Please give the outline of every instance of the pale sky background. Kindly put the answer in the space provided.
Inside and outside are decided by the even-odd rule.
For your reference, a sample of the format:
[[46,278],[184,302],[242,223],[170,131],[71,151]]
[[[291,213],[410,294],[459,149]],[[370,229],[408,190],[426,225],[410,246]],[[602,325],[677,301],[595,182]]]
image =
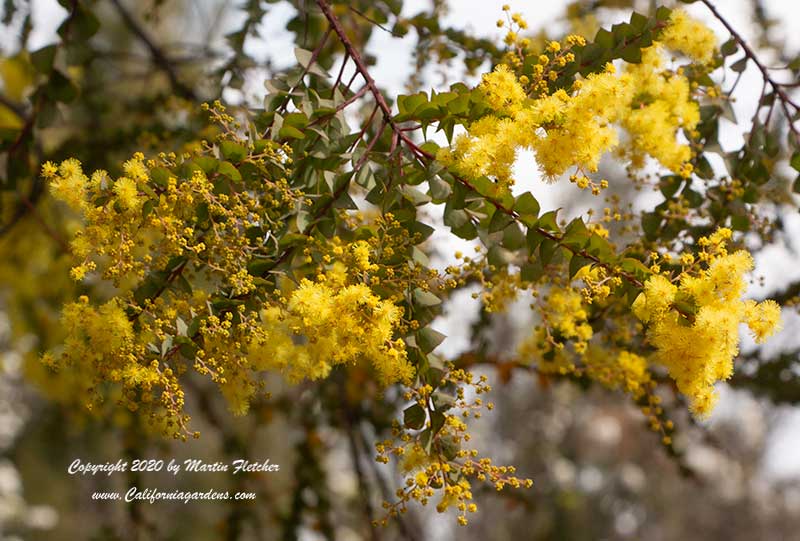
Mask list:
[[[555,0],[546,2],[538,0],[451,0],[452,10],[443,23],[470,30],[476,35],[502,40],[503,32],[494,25],[501,16],[501,4],[509,3],[513,12],[521,12],[534,32],[546,26],[555,36],[563,29],[557,21],[567,2]],[[763,467],[765,479],[800,477],[800,408],[783,407],[777,409],[778,420],[769,437],[770,444]],[[378,58],[378,64],[371,71],[375,79],[392,94],[402,93],[414,67],[410,63],[413,37],[398,39],[377,28],[368,50]],[[766,287],[751,287],[751,295],[761,296],[800,276],[800,217],[795,208],[784,214],[788,229],[795,233],[790,247],[770,247],[759,255],[756,272],[766,277]],[[260,28],[264,40],[248,40],[248,46],[257,58],[271,57],[278,67],[294,63],[292,37],[283,27],[292,13],[286,5],[275,6]],[[572,186],[564,182],[549,187],[540,181],[536,165],[530,155],[521,155],[516,167],[517,191],[531,190],[541,202],[543,211],[555,208]],[[784,40],[789,51],[800,50],[800,0],[764,0],[769,14],[781,21],[773,31],[776,42]],[[447,353],[456,353],[466,346],[464,314],[474,310],[469,294],[459,296],[449,311],[437,324],[449,337],[442,348]],[[34,0],[34,31],[31,37],[31,48],[53,42],[54,32],[65,13],[55,0]],[[760,74],[750,65],[737,89],[735,108],[739,120],[746,124],[752,115],[759,94],[761,82]],[[730,392],[722,385],[723,397],[716,413],[709,422],[730,417],[762,414],[763,407],[739,393]],[[755,29],[746,0],[716,0],[717,7],[741,34],[752,43]],[[785,313],[785,330],[770,347],[784,347],[799,343],[797,330],[800,323],[796,313]],[[701,4],[680,5],[706,22],[717,32],[722,43],[729,35]],[[721,135],[721,143],[726,150],[738,147],[742,140],[742,130],[730,123]],[[457,249],[469,248],[474,244],[458,241],[442,229],[435,234],[434,239],[448,243],[446,252],[451,253]],[[265,92],[262,81],[256,79],[246,86],[247,99],[259,104]],[[426,0],[406,0],[403,14],[411,15],[429,6]],[[206,2],[193,2],[200,19],[210,17],[203,10]],[[659,200],[651,197],[639,205],[651,205]],[[242,99],[235,93],[228,93],[225,98],[232,100]],[[428,81],[441,89],[438,76]],[[0,36],[0,46],[8,42],[9,36]],[[762,57],[767,65],[772,65],[768,54]],[[620,11],[620,20],[627,17]],[[748,337],[742,344],[747,348]]]

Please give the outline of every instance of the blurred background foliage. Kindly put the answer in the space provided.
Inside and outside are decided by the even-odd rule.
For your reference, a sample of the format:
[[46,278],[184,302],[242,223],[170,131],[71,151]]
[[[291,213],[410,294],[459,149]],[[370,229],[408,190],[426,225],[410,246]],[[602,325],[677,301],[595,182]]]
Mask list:
[[[688,452],[681,464],[667,456],[636,410],[603,390],[569,382],[555,382],[497,362],[484,370],[496,383],[497,412],[478,423],[480,444],[536,481],[533,490],[521,493],[479,494],[485,508],[459,531],[418,508],[383,530],[369,525],[397,484],[390,470],[374,463],[371,441],[388,427],[403,402],[391,393],[384,396],[357,368],[316,383],[287,388],[278,380],[269,382],[274,398],[257,402],[248,417],[232,418],[217,395],[199,384],[188,406],[204,438],[179,445],[148,437],[136,416],[120,412],[111,417],[85,415],[68,374],[50,375],[38,364],[39,353],[61,342],[58,320],[61,304],[91,287],[71,281],[65,243],[78,224],[50,199],[37,172],[44,161],[77,157],[87,169],[114,170],[135,151],[154,152],[192,148],[212,134],[198,104],[217,99],[260,108],[261,85],[294,62],[274,52],[314,48],[327,28],[312,1],[214,0],[59,0],[59,4],[23,0],[3,0],[0,47],[0,349],[3,353],[0,387],[0,539],[210,539],[624,539],[793,539],[800,523],[800,491],[795,480],[767,479],[761,469],[777,419],[776,406],[795,406],[800,400],[798,351],[744,353],[730,386],[740,408],[708,426],[690,426],[676,444]],[[358,0],[332,3],[356,47],[366,51],[378,33],[411,40],[413,72],[405,90],[416,91],[455,77],[471,77],[495,63],[503,53],[496,41],[445,23],[448,11],[468,8],[438,0],[405,4],[400,0]],[[76,478],[65,474],[66,465],[76,457],[101,462],[122,457],[161,457],[219,459],[268,457],[282,466],[279,475],[241,477],[215,476]],[[121,489],[134,484],[172,488],[254,490],[260,496],[249,505],[114,505],[89,500],[93,490]],[[628,0],[566,1],[560,26],[589,34],[634,9],[651,14],[656,2]],[[758,34],[753,46],[797,76],[800,59],[772,37],[776,22],[759,0],[747,1]],[[473,351],[498,350],[517,331],[511,316],[483,317],[475,323]],[[785,122],[757,134],[752,152],[774,157],[770,144],[785,148]],[[341,52],[335,39],[320,50],[317,63],[330,70]],[[783,301],[795,298],[800,286],[786,283]],[[769,171],[770,178],[784,176],[783,185],[795,179],[786,171]],[[364,55],[369,66],[377,63],[376,53]],[[543,41],[550,27],[533,29]],[[776,236],[786,235],[778,214]],[[785,193],[775,189],[776,205]]]

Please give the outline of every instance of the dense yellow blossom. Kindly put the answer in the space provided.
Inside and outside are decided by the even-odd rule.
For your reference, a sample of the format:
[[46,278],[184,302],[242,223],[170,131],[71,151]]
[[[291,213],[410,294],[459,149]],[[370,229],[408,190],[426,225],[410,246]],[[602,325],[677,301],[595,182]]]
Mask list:
[[552,328],[565,338],[586,341],[592,337],[592,328],[586,321],[588,316],[586,311],[583,307],[582,298],[579,292],[573,289],[555,288],[548,294],[547,303],[548,320]]
[[659,316],[668,310],[671,306],[675,298],[678,288],[665,277],[661,275],[654,275],[645,283],[643,293],[638,296],[632,305],[632,309],[637,318],[646,323],[652,319]]
[[753,261],[749,253],[743,250],[728,253],[726,244],[731,235],[729,229],[722,229],[698,242],[703,248],[699,259],[705,263],[704,268],[682,273],[677,287],[661,274],[651,277],[645,284],[644,290],[633,304],[633,312],[642,321],[648,324],[647,337],[656,350],[654,359],[666,367],[681,393],[689,398],[691,411],[700,418],[710,414],[717,398],[713,383],[730,378],[733,372],[733,362],[739,350],[739,325],[746,322],[758,341],[762,342],[780,327],[780,309],[774,301],[754,302],[741,299],[746,289],[745,274],[753,269]]
[[672,11],[668,24],[662,33],[660,39],[668,48],[682,53],[694,60],[701,63],[708,63],[712,61],[716,51],[717,39],[713,31],[704,24],[688,15],[684,10],[677,9]]
[[138,195],[138,189],[135,180],[126,177],[122,177],[116,181],[113,188],[118,200],[122,207],[128,210],[135,210],[141,207],[141,201]]
[[[620,145],[620,128],[629,134],[620,153],[628,158],[636,169],[643,167],[645,157],[650,156],[672,172],[686,176],[691,173],[688,162],[692,159],[691,148],[678,139],[678,130],[693,131],[699,122],[699,106],[691,96],[689,80],[681,70],[666,69],[664,65],[664,46],[684,52],[696,60],[706,62],[713,54],[716,41],[711,31],[682,12],[676,12],[665,30],[663,44],[657,42],[642,51],[642,62],[628,65],[619,74],[611,63],[603,73],[595,73],[575,82],[570,93],[563,89],[548,93],[546,85],[532,84],[527,76],[518,78],[509,66],[501,64],[484,76],[478,88],[492,112],[467,126],[467,132],[457,137],[452,149],[443,149],[437,154],[438,159],[468,177],[492,176],[503,186],[513,185],[512,170],[518,148],[532,150],[545,177],[554,179],[573,167],[590,172],[596,171],[602,156]],[[558,68],[575,56],[563,53],[559,42],[552,42],[546,47]],[[556,80],[557,71],[546,71],[544,66],[551,65],[551,59],[546,53],[534,67],[535,76]],[[526,87],[538,89],[526,100]]]
[[333,366],[363,361],[371,363],[383,385],[399,382],[409,382],[415,371],[407,359],[404,341],[392,338],[402,316],[402,310],[389,301],[381,300],[363,283],[339,288],[331,288],[326,283],[303,280],[298,288],[293,291],[285,308],[274,307],[264,310],[261,315],[264,332],[250,343],[250,359],[259,370],[277,369],[293,382],[305,379],[318,379],[327,376]]
[[759,303],[749,300],[745,302],[745,314],[746,322],[753,335],[754,340],[760,344],[765,342],[765,340],[781,328],[780,313],[780,306],[773,300],[769,299]]
[[[539,311],[543,321],[536,331],[519,345],[519,353],[523,362],[533,362],[541,373],[557,375],[584,375],[611,390],[621,390],[637,399],[647,392],[652,383],[646,359],[629,351],[592,341],[594,332],[588,321],[588,313],[585,301],[585,292],[569,287],[552,287]],[[592,276],[597,277],[599,271],[586,266],[576,274],[576,278],[592,284]],[[572,341],[572,353],[563,346],[566,341]]]
[[644,156],[651,156],[656,159],[665,167],[676,173],[680,173],[684,164],[692,158],[690,147],[677,140],[677,132],[680,127],[690,131],[696,127],[700,119],[698,104],[691,98],[689,81],[681,74],[663,70],[663,53],[657,44],[642,51],[642,63],[629,65],[625,68],[635,85],[635,96],[630,108],[622,118],[621,124],[631,136],[631,144],[628,153],[633,163],[640,163]]
[[56,198],[63,201],[75,210],[79,210],[86,205],[86,196],[88,179],[83,172],[80,162],[73,158],[63,161],[58,167],[49,162],[43,165],[42,172],[43,176],[50,181],[50,187],[51,191]]
[[483,75],[482,81],[479,87],[491,108],[499,113],[512,114],[520,108],[526,96],[525,92],[514,73],[506,65],[500,64],[491,72]]
[[640,397],[645,391],[645,387],[651,381],[646,359],[629,351],[622,350],[618,352],[598,347],[591,347],[583,359],[586,369],[587,376],[611,390],[621,390],[636,398]]
[[541,324],[519,345],[519,355],[528,362],[535,362],[541,372],[563,375],[574,372],[577,367],[572,357],[564,351],[565,343],[571,343],[574,353],[582,357],[587,351],[589,342],[594,334],[591,326],[588,322],[588,313],[584,305],[580,290],[570,287],[552,287],[543,303],[531,306],[537,309],[542,319]]

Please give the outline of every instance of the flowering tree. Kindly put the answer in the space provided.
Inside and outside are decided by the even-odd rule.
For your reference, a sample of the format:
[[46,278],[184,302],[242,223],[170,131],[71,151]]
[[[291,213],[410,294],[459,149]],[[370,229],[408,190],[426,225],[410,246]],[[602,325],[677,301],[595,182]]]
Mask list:
[[[296,2],[298,16],[287,25],[297,38],[296,67],[270,74],[264,106],[224,103],[221,94],[258,75],[244,45],[267,12],[261,1],[248,2],[244,22],[227,36],[227,55],[204,49],[184,65],[154,40],[161,1],[148,13],[151,29],[121,1],[60,0],[67,12],[54,44],[28,51],[25,10],[12,1],[5,22],[23,21],[20,50],[4,59],[0,139],[5,164],[2,225],[6,308],[18,336],[36,335],[36,345],[26,350],[28,378],[73,415],[103,422],[121,417],[141,438],[202,438],[191,417],[204,415],[222,431],[227,421],[208,404],[221,395],[233,414],[254,417],[311,385],[324,417],[301,410],[286,415],[309,427],[322,423],[349,434],[354,454],[373,452],[376,462],[393,464],[403,481],[378,512],[365,500],[369,520],[387,525],[414,500],[454,514],[462,526],[478,508],[472,493],[483,483],[499,491],[532,487],[533,481],[472,448],[467,423],[493,407],[488,375],[534,370],[542,381],[564,378],[583,386],[599,385],[636,404],[663,448],[680,462],[673,418],[684,407],[701,420],[715,408],[717,382],[731,379],[739,353],[741,324],[759,345],[781,328],[781,306],[793,305],[796,286],[771,301],[745,297],[753,255],[783,233],[775,208],[794,204],[789,169],[800,170],[793,85],[782,82],[709,0],[695,1],[731,33],[726,42],[682,9],[662,6],[602,29],[575,4],[569,12],[575,31],[561,38],[532,36],[523,17],[503,5],[497,25],[506,35],[501,45],[441,26],[438,1],[433,12],[401,17],[402,2]],[[415,79],[408,94],[388,95],[371,74],[373,61],[363,50],[372,32],[418,36],[417,66],[462,60],[467,75],[482,74],[476,85],[450,80],[446,91],[428,90]],[[764,87],[741,148],[723,151],[717,139],[740,75],[749,65],[760,72]],[[435,320],[454,295],[470,290],[482,311],[468,352],[446,359],[437,348],[446,338]],[[567,217],[539,203],[538,187],[516,181],[515,164],[522,152],[531,152],[545,182],[571,183],[570,189],[606,201],[601,214],[590,201]],[[132,69],[109,49],[116,28],[105,20],[109,7],[154,68],[138,94],[112,86]],[[519,345],[494,352],[482,337],[496,315],[516,310],[524,298],[535,322]],[[435,227],[475,244],[475,253],[455,253],[455,262],[443,269],[431,263]],[[639,192],[653,192],[658,203],[635,211],[632,202]],[[761,378],[732,380],[770,393],[778,388]],[[268,375],[279,374],[283,383],[266,392]],[[303,502],[287,523],[300,524]],[[796,77],[800,65],[794,60],[786,70]],[[370,425],[371,442],[357,427]]]

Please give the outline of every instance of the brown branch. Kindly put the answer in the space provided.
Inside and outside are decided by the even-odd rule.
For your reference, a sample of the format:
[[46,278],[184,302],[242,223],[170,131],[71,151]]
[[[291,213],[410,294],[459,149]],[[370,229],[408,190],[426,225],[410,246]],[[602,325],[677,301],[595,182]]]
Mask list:
[[304,77],[309,73],[311,66],[315,64],[327,40],[330,35],[332,30],[329,27],[316,47],[312,52],[312,54],[307,66],[303,66],[303,70],[299,77],[297,82],[288,92],[285,100],[277,110],[277,112],[285,112],[291,99],[293,93],[302,82]]
[[117,11],[125,24],[130,30],[145,46],[148,50],[152,60],[156,67],[166,74],[174,91],[182,97],[193,101],[197,101],[197,96],[193,89],[192,89],[180,81],[171,61],[134,18],[128,9],[122,4],[121,0],[111,0]]
[[333,13],[327,0],[316,0],[317,4],[329,22],[332,28],[345,48],[346,52],[356,65],[356,70],[364,79],[370,92],[373,94],[378,106],[381,110],[385,119],[394,129],[393,116],[391,110],[370,74],[360,54],[346,34],[339,20]]
[[700,0],[709,10],[712,14],[729,32],[731,36],[742,49],[746,58],[750,59],[761,73],[765,84],[770,86],[780,102],[790,130],[793,134],[797,142],[800,143],[800,132],[795,125],[795,120],[789,110],[790,106],[795,108],[795,115],[800,107],[791,98],[784,89],[784,84],[779,83],[773,79],[769,72],[769,68],[761,61],[755,52],[744,39],[729,22],[717,9],[715,5],[709,0]]
[[[339,20],[333,13],[327,0],[315,0],[342,43],[348,56],[353,60],[357,71],[364,79],[367,87],[375,99],[378,108],[382,111],[385,123],[396,133],[399,140],[410,148],[419,161],[423,164],[435,160],[435,156],[418,146],[395,121],[390,107],[377,86],[360,54],[346,34]],[[608,271],[625,279],[640,288],[644,285],[634,275],[616,268],[584,250],[579,250],[564,244],[562,237],[536,225],[534,228],[536,232],[574,254],[583,257]],[[519,214],[512,209],[505,207],[500,201],[484,195],[486,200],[493,204],[497,209],[513,218],[516,222],[520,223]],[[454,178],[472,191],[477,191],[468,180],[454,174]]]

